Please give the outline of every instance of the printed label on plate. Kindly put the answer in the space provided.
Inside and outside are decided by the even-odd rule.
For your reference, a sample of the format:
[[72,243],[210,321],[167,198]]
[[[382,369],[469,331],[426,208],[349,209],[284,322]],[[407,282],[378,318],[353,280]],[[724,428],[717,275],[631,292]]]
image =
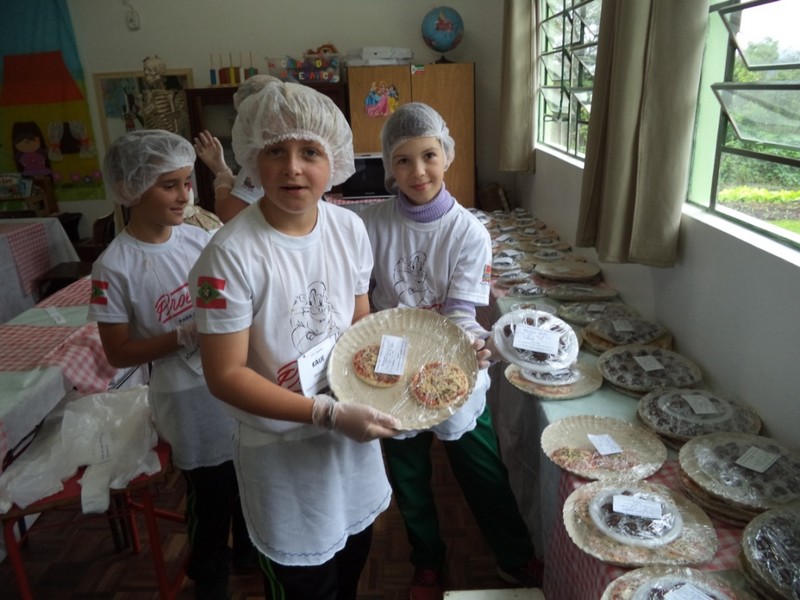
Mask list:
[[507,256],[503,257],[498,257],[493,260],[493,265],[496,266],[512,265],[514,263],[513,259]]
[[770,452],[752,446],[734,462],[738,465],[763,474],[781,455]]
[[511,258],[524,254],[522,251],[514,249],[507,249],[502,251],[496,256],[501,257],[507,257]]
[[523,233],[528,234],[538,234],[538,229],[534,227],[528,227],[523,230]]
[[658,359],[652,356],[635,356],[634,359],[640,367],[647,371],[652,371],[663,370],[663,366],[658,360]]
[[606,304],[602,303],[593,303],[588,305],[587,310],[589,312],[602,312],[606,310]]
[[612,319],[612,325],[615,331],[620,332],[626,332],[635,331],[630,321],[626,319]]
[[550,354],[557,354],[560,340],[560,334],[554,331],[543,329],[528,325],[520,324],[515,327],[513,340],[512,344],[514,348]]
[[712,597],[708,595],[701,590],[689,583],[684,583],[683,585],[673,590],[664,595],[664,600],[712,600]]
[[647,500],[627,495],[617,494],[613,496],[612,508],[614,512],[653,519],[659,519],[663,516],[661,504],[656,501]]
[[718,414],[719,412],[710,399],[703,395],[697,394],[682,394],[681,396],[689,405],[695,414]]
[[499,236],[496,239],[497,242],[504,242],[511,238],[510,234],[503,234]]
[[609,455],[623,452],[621,448],[609,434],[587,434],[588,439],[594,446],[597,451],[602,455]]
[[375,372],[392,375],[403,375],[408,349],[408,342],[406,338],[397,336],[383,335],[375,368]]

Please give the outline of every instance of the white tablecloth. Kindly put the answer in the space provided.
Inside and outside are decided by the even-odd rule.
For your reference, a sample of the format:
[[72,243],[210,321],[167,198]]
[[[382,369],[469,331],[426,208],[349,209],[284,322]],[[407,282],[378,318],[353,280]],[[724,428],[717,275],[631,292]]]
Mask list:
[[[40,218],[0,219],[0,282],[0,323],[4,323],[34,305],[39,300],[34,280],[48,269],[62,262],[79,261],[78,256],[60,221],[54,217]],[[9,234],[30,231],[34,234],[38,227],[44,227],[46,254],[30,268],[21,269],[20,262],[34,258],[22,249],[15,252],[9,240]]]

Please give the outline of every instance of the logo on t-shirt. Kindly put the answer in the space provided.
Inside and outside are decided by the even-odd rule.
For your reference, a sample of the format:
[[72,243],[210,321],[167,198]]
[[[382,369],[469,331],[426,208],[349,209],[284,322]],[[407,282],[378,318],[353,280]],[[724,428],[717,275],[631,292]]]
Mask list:
[[110,284],[106,281],[96,280],[91,280],[91,289],[90,304],[107,305],[108,301],[107,294],[107,290]]
[[226,300],[222,294],[226,284],[226,280],[218,278],[203,276],[199,276],[197,282],[198,286],[196,304],[196,308],[215,309],[225,309],[227,306]]
[[165,323],[192,309],[192,302],[188,282],[171,292],[163,294],[156,300],[155,308],[160,323]]

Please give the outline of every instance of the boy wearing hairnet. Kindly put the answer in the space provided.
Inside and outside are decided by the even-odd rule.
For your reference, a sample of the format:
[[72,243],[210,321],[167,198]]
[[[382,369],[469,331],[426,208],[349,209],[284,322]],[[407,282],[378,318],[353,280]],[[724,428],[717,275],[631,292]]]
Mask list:
[[187,573],[195,582],[196,599],[228,599],[228,535],[234,522],[234,552],[253,552],[243,524],[233,461],[233,434],[235,422],[206,386],[198,353],[191,293],[188,284],[189,270],[212,234],[198,227],[183,224],[183,215],[191,194],[191,174],[196,156],[190,143],[178,135],[162,130],[137,130],[118,139],[108,148],[102,170],[115,202],[130,208],[130,220],[93,265],[89,318],[97,322],[102,345],[110,365],[120,368],[152,363],[148,396],[159,435],[172,446],[172,462],[183,471],[187,484],[187,526],[192,553]]
[[320,201],[322,194],[354,173],[351,128],[331,99],[306,86],[274,80],[241,103],[232,133],[236,161],[258,175],[265,194],[221,228],[200,256],[191,274],[204,370],[211,392],[226,402],[237,419],[235,461],[248,531],[261,556],[267,598],[306,600],[356,599],[359,576],[368,555],[373,521],[389,506],[391,492],[377,439],[396,434],[397,419],[360,403],[343,404],[320,392],[313,368],[324,364],[335,340],[353,323],[369,313],[367,294],[373,259],[363,222],[352,211]]
[[[215,176],[213,183],[215,195],[214,211],[223,222],[227,222],[242,210],[262,197],[263,193],[256,176],[241,168],[235,177],[225,161],[222,143],[206,129],[195,138],[194,145],[197,155],[212,172]],[[261,90],[270,81],[280,81],[271,75],[258,74],[246,79],[233,95],[233,106],[236,111],[243,100]]]
[[[487,306],[490,297],[491,239],[485,227],[449,194],[444,184],[444,173],[455,157],[455,144],[441,115],[424,103],[408,103],[395,110],[380,132],[386,189],[397,196],[361,211],[373,248],[374,261],[372,302],[376,310],[405,306],[434,310],[451,319],[475,340],[490,338],[476,320],[476,306]],[[485,396],[490,383],[486,368],[480,370],[474,391],[462,407],[447,420],[425,431],[383,441],[390,481],[412,545],[411,561],[415,568],[410,597],[414,600],[441,600],[443,593],[442,575],[447,550],[440,534],[431,481],[430,449],[434,436],[442,440],[452,470],[484,535],[496,555],[499,575],[508,582],[527,587],[541,585],[541,570],[534,558],[534,549],[507,479],[507,472],[501,460]]]

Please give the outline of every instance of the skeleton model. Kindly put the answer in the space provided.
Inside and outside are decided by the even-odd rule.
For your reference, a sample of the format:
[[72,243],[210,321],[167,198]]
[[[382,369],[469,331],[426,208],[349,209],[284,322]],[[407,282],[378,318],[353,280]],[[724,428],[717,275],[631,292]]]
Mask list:
[[185,91],[181,90],[167,90],[165,80],[166,66],[163,60],[157,56],[145,58],[143,62],[144,79],[146,87],[142,94],[142,105],[144,124],[147,129],[163,129],[188,138],[190,133]]

